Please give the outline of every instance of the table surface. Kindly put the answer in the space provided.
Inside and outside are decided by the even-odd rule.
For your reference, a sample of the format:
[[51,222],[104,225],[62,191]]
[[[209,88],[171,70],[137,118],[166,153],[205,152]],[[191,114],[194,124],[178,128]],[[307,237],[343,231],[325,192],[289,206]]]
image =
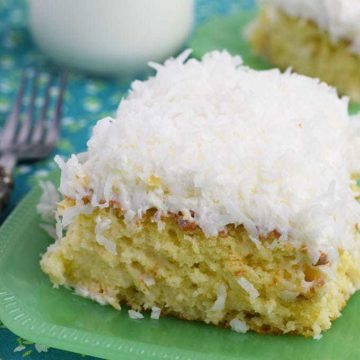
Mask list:
[[[84,150],[92,128],[98,119],[113,114],[117,107],[121,98],[125,94],[133,78],[126,76],[120,79],[106,79],[93,77],[72,71],[70,74],[67,88],[60,140],[53,154],[60,154],[66,157],[71,153]],[[45,58],[34,45],[27,29],[27,14],[26,3],[22,0],[0,0],[0,125],[3,123],[9,111],[16,92],[20,71],[26,66],[36,66],[45,70],[49,66]],[[76,359],[93,359],[90,357],[71,353],[49,348],[40,344],[34,344],[13,334],[0,321],[0,360],[19,359],[59,359],[63,360]],[[32,186],[41,179],[47,176],[55,167],[52,155],[49,159],[30,165],[19,165],[15,171],[15,190],[12,195],[11,203],[6,212],[0,215],[0,224]],[[228,15],[242,8],[248,8],[253,6],[253,0],[196,0],[196,26],[217,15]]]

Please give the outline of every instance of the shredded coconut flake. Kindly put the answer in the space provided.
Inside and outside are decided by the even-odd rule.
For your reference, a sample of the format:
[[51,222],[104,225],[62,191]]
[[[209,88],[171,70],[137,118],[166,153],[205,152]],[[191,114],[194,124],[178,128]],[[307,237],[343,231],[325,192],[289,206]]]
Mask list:
[[231,320],[230,323],[229,323],[232,330],[239,333],[246,333],[248,330],[249,329],[247,323],[243,321],[235,318],[236,319]]
[[[63,195],[73,198],[79,207],[85,194],[91,198],[91,204],[98,204],[100,200],[117,202],[121,204],[126,221],[130,223],[150,209],[155,207],[162,213],[192,211],[196,222],[207,236],[215,235],[228,224],[243,225],[255,243],[260,245],[259,237],[275,230],[282,234],[282,241],[290,241],[295,247],[305,244],[315,259],[321,250],[329,255],[329,261],[333,260],[339,247],[351,251],[356,248],[354,225],[360,222],[360,208],[349,186],[355,163],[359,164],[359,152],[354,150],[354,130],[348,114],[348,100],[338,98],[334,89],[314,79],[288,72],[281,74],[278,70],[256,71],[243,66],[241,57],[215,51],[205,55],[201,61],[190,59],[185,62],[186,52],[176,59],[168,59],[164,65],[156,65],[157,74],[148,81],[134,81],[129,96],[121,101],[116,119],[106,118],[99,121],[94,129],[85,154],[73,155],[66,163],[57,156],[57,161],[62,171],[60,189]],[[149,184],[149,179],[157,179]]]
[[41,217],[45,221],[54,221],[54,212],[55,214],[57,204],[60,200],[60,195],[53,183],[50,181],[40,181],[40,185],[42,192],[39,202],[37,205],[37,211]]
[[74,288],[75,294],[79,295],[79,296],[87,298],[92,300],[95,301],[101,305],[112,304],[113,300],[112,302],[113,299],[108,299],[102,294],[94,293],[90,291],[86,288],[81,286],[78,286]]
[[128,314],[131,319],[135,319],[135,320],[139,319],[143,319],[144,318],[143,314],[137,311],[132,310],[128,310]]
[[259,293],[255,287],[245,278],[243,277],[241,277],[237,279],[238,284],[247,292],[252,300],[256,299],[259,295]]
[[111,220],[109,219],[102,219],[99,215],[96,219],[96,225],[95,229],[96,237],[96,241],[101,245],[105,247],[110,253],[117,254],[116,248],[116,244],[113,242],[109,240],[104,236],[104,232],[105,232],[109,229],[111,224]]
[[56,226],[55,230],[57,239],[61,239],[63,235],[63,229],[62,222],[60,217],[56,212],[55,217],[56,222]]
[[14,348],[13,352],[15,353],[16,352],[20,352],[24,350],[25,348],[25,346],[23,345],[18,345],[18,346]]
[[210,310],[215,311],[220,311],[224,309],[227,295],[227,292],[225,286],[222,284],[217,287],[217,298]]
[[152,307],[151,309],[151,313],[150,317],[151,319],[158,320],[160,317],[161,312],[161,308],[157,307]]
[[321,329],[319,325],[317,324],[316,323],[313,327],[313,330],[314,334],[313,339],[318,340],[320,340],[322,338]]
[[39,224],[40,228],[42,228],[51,238],[55,239],[57,238],[56,231],[56,225],[52,224],[42,223]]
[[89,205],[79,205],[81,206],[77,206],[66,208],[65,210],[62,214],[62,224],[63,228],[67,228],[78,215],[83,214],[91,214],[93,210],[93,208]]
[[39,202],[37,205],[37,211],[41,218],[42,222],[40,223],[40,227],[47,232],[50,237],[56,239],[56,223],[55,216],[57,204],[60,200],[60,194],[56,189],[53,183],[49,181],[40,181],[40,185],[42,192]]
[[262,3],[279,7],[290,16],[303,18],[312,20],[322,29],[328,32],[331,39],[335,42],[341,39],[349,40],[351,41],[350,50],[360,55],[360,2],[356,0],[270,0],[261,0]]

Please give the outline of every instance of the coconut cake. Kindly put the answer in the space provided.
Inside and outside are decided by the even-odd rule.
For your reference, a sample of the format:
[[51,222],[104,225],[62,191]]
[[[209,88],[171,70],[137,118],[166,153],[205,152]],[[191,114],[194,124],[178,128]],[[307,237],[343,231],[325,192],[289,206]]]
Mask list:
[[249,28],[249,41],[255,53],[261,55],[275,65],[283,69],[291,67],[297,72],[318,78],[336,87],[340,93],[350,96],[353,101],[360,102],[360,1],[354,0],[260,0],[260,9],[258,17]]
[[72,155],[68,161],[55,157],[61,171],[60,191],[62,196],[54,215],[57,220],[57,239],[42,257],[41,267],[55,286],[61,285],[73,288],[77,294],[120,309],[123,303],[130,307],[129,316],[140,320],[142,310],[150,310],[153,318],[170,315],[189,320],[198,320],[244,332],[251,330],[261,333],[288,333],[319,337],[339,315],[349,297],[358,289],[360,280],[359,235],[360,208],[356,198],[358,194],[353,178],[359,171],[358,121],[348,115],[348,99],[338,97],[335,89],[312,78],[280,70],[256,71],[243,65],[241,57],[217,51],[206,54],[202,60],[188,59],[189,50],[177,57],[169,59],[163,65],[151,63],[157,74],[145,81],[134,81],[127,97],[121,100],[115,119],[109,117],[98,121],[84,153]]

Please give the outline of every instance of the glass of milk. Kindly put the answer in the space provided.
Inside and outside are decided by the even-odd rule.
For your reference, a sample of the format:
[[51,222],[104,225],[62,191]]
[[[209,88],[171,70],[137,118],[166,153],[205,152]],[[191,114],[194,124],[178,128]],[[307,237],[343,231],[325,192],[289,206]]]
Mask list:
[[183,46],[192,28],[194,9],[194,0],[30,0],[30,29],[36,43],[50,58],[61,64],[104,75],[130,73],[144,70],[148,61],[161,61],[174,54]]

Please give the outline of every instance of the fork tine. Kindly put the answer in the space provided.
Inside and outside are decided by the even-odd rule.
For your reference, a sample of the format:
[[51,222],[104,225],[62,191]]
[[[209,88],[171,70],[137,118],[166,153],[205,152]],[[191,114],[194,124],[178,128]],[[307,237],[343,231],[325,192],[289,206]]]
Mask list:
[[53,73],[49,75],[49,78],[45,86],[44,94],[44,102],[42,106],[39,120],[36,123],[33,130],[31,141],[31,143],[35,144],[40,142],[45,132],[45,130],[46,116],[49,105],[50,99],[50,90],[55,78],[54,74]]
[[20,110],[25,89],[27,82],[27,77],[26,70],[23,70],[21,77],[20,84],[16,98],[10,114],[7,119],[5,125],[1,134],[0,143],[0,152],[11,146],[13,142],[16,132],[18,126]]
[[31,129],[31,125],[33,120],[33,116],[35,105],[35,101],[37,97],[38,87],[39,74],[39,70],[37,69],[33,75],[31,91],[30,100],[28,105],[26,108],[23,121],[20,128],[19,133],[16,139],[16,143],[19,144],[26,142],[29,137]]
[[50,146],[54,146],[58,138],[61,119],[62,113],[62,107],[65,89],[66,87],[67,77],[67,73],[65,72],[60,73],[59,90],[58,96],[56,101],[54,117],[49,126],[45,141],[45,144]]

